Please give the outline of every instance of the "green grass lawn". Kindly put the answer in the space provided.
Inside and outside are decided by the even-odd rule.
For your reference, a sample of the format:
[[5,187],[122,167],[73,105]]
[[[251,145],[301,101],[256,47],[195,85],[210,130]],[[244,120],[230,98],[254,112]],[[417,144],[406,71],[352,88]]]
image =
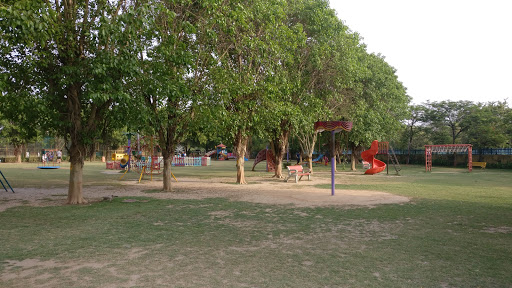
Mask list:
[[[231,201],[220,198],[197,200],[160,200],[152,198],[138,198],[138,202],[124,203],[122,198],[85,206],[15,207],[0,213],[0,287],[339,287],[512,287],[512,172],[507,170],[477,169],[470,173],[463,169],[434,167],[432,173],[426,173],[421,165],[403,168],[400,176],[378,174],[372,176],[341,170],[336,177],[343,177],[345,185],[337,185],[336,190],[349,189],[375,190],[411,197],[411,203],[353,208],[296,208],[292,206],[268,205]],[[64,167],[56,171],[41,171],[26,165],[0,165],[14,187],[41,187],[66,185],[69,170]],[[201,177],[212,179],[220,176],[235,177],[234,161],[213,162],[213,167],[180,167],[173,170],[176,177]],[[86,163],[84,177],[85,185],[118,185],[118,175],[100,173],[104,164]],[[248,177],[266,175],[262,163],[257,172],[247,171]],[[327,172],[329,167],[316,167],[316,171]],[[321,173],[312,178],[329,177],[328,173]],[[327,194],[331,186],[324,185]],[[253,166],[248,162],[247,170]]]

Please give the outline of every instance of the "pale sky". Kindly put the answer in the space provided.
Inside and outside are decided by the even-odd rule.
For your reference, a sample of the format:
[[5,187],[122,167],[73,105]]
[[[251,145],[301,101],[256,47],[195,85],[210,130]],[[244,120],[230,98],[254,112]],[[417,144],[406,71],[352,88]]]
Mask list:
[[434,0],[426,1],[404,0],[330,0],[330,5],[349,28],[362,36],[369,52],[380,53],[385,56],[386,61],[397,70],[398,79],[404,84],[414,104],[420,104],[428,100],[432,101],[453,100],[451,101],[467,100],[475,102],[502,101],[508,98],[509,107],[512,101],[512,0],[487,0],[483,1],[467,0]]

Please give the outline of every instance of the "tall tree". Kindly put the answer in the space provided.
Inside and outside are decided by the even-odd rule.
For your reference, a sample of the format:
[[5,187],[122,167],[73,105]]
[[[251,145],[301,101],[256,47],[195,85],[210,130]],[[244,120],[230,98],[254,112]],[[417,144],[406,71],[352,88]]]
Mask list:
[[220,108],[213,119],[227,139],[233,140],[234,151],[237,157],[237,183],[246,184],[244,169],[244,161],[248,142],[250,135],[258,135],[262,133],[261,114],[273,112],[262,109],[262,103],[266,102],[267,92],[273,89],[273,68],[277,64],[273,62],[275,52],[278,47],[275,36],[280,24],[280,19],[284,14],[282,2],[277,0],[272,1],[260,0],[250,1],[244,0],[228,1],[218,8],[220,19],[214,29],[216,33],[215,41],[212,42],[216,64],[211,67],[210,74],[214,84],[213,89],[214,99],[213,104]]
[[[445,126],[449,128],[451,137],[451,144],[456,144],[458,138],[469,129],[471,124],[470,121],[466,121],[475,105],[472,101],[447,101],[433,102],[427,101],[425,105],[427,109],[425,112],[425,118],[429,125],[436,127]],[[441,145],[446,143],[437,143]]]
[[156,136],[161,149],[164,163],[163,182],[163,191],[172,191],[171,165],[176,146],[184,140],[191,121],[195,120],[197,105],[201,102],[203,93],[208,93],[207,72],[212,62],[212,52],[205,38],[214,37],[210,21],[221,1],[197,1],[187,0],[165,1],[156,0],[148,2],[152,9],[147,16],[149,20],[144,28],[138,33],[144,42],[144,51],[139,54],[140,73],[135,77],[132,90],[139,110],[144,112],[133,116],[138,120],[133,123],[139,123],[138,128],[148,134]]
[[312,155],[317,137],[317,133],[313,129],[314,122],[321,120],[341,120],[335,114],[341,102],[343,89],[348,83],[347,73],[356,60],[353,56],[353,51],[360,44],[357,35],[350,32],[329,6],[328,1],[318,0],[299,0],[290,2],[292,8],[289,12],[289,23],[300,24],[306,36],[306,43],[299,47],[292,65],[288,67],[290,81],[294,83],[290,91],[289,102],[295,104],[295,111],[300,111],[298,117],[292,122],[295,133],[299,140],[302,152],[307,156],[310,165],[312,169]]
[[[24,101],[40,100],[43,110],[40,121],[43,125],[53,128],[67,139],[71,165],[67,203],[72,204],[86,203],[82,191],[84,158],[86,154],[86,149],[98,133],[97,124],[114,107],[116,102],[126,101],[129,97],[124,93],[123,77],[136,71],[136,35],[138,24],[142,19],[135,14],[134,2],[121,0],[115,1],[91,0],[80,1],[66,0],[47,1],[21,0],[0,7],[1,66],[0,70],[2,74],[17,73],[30,70],[31,84],[24,95]],[[8,101],[15,101],[7,93]]]
[[479,103],[472,107],[471,112],[464,121],[468,127],[467,131],[462,138],[464,142],[471,144],[476,148],[487,148],[504,147],[509,139],[506,130],[506,117],[510,110],[508,107],[506,102],[489,102],[484,104]]
[[383,56],[374,54],[368,54],[364,51],[360,51],[360,65],[362,65],[357,75],[353,89],[347,89],[343,104],[343,115],[347,115],[353,122],[353,126],[352,130],[349,134],[349,140],[351,144],[353,153],[352,154],[351,169],[355,170],[356,161],[354,152],[362,147],[362,145],[368,145],[374,140],[392,140],[395,136],[401,127],[401,121],[405,119],[407,115],[407,109],[410,99],[406,93],[406,89],[396,76],[396,70],[385,61]]
[[406,129],[405,133],[407,137],[407,146],[408,154],[406,164],[409,164],[410,160],[410,155],[413,143],[414,137],[417,133],[419,128],[418,125],[424,121],[424,114],[425,108],[421,105],[409,105],[409,117],[405,120],[406,125]]

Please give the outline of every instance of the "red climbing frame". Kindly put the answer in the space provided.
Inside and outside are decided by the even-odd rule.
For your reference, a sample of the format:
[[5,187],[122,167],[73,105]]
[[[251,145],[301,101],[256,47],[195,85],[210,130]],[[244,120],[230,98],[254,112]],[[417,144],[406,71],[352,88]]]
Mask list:
[[431,171],[432,167],[432,154],[437,152],[456,153],[466,152],[467,150],[468,156],[468,169],[470,173],[472,170],[472,144],[446,144],[444,145],[425,145],[425,161],[426,172]]
[[389,147],[389,142],[378,142],[378,154],[388,155]]

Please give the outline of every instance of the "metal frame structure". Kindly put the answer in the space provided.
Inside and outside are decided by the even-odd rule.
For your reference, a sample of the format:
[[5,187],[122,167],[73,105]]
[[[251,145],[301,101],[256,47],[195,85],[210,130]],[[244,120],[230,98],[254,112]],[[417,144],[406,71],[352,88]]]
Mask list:
[[472,170],[472,144],[445,144],[443,145],[425,145],[425,166],[426,172],[431,171],[432,167],[432,153],[461,153],[467,151],[468,155],[468,169],[470,173]]
[[388,175],[389,173],[389,166],[390,160],[394,167],[397,175],[401,175],[398,173],[401,171],[401,167],[399,163],[395,153],[393,149],[389,144],[389,142],[379,142],[378,150],[378,154],[387,155],[386,171]]
[[349,121],[319,121],[314,123],[314,130],[317,132],[330,131],[332,136],[331,149],[331,195],[334,196],[335,194],[335,164],[336,166],[335,159],[335,133],[342,131],[346,131],[350,132],[352,128],[353,123]]

